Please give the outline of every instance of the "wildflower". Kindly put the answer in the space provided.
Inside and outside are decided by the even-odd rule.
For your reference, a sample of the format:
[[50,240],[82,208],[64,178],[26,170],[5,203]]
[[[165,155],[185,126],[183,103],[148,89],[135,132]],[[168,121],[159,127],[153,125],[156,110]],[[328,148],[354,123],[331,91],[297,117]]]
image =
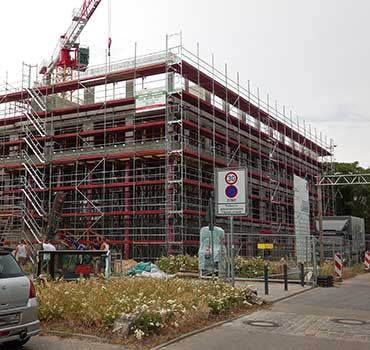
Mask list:
[[135,337],[139,340],[141,340],[144,335],[145,337],[145,333],[141,330],[139,329],[135,329],[134,334]]

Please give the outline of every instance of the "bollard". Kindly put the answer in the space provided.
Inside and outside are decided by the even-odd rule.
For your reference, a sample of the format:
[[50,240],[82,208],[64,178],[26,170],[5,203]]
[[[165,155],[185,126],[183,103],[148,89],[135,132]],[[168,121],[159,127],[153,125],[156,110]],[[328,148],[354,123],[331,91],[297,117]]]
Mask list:
[[305,286],[304,275],[304,265],[302,262],[300,265],[300,274],[301,286],[303,287]]
[[265,291],[265,295],[268,295],[269,294],[268,277],[268,266],[266,263],[264,266],[264,277]]
[[287,264],[285,264],[283,265],[284,281],[284,290],[287,291],[288,291],[288,269]]
[[341,281],[342,280],[343,270],[343,265],[342,254],[340,253],[336,253],[334,259],[334,263],[335,271],[337,279],[337,280]]
[[364,263],[364,267],[365,271],[369,271],[370,269],[370,252],[368,251],[365,252]]

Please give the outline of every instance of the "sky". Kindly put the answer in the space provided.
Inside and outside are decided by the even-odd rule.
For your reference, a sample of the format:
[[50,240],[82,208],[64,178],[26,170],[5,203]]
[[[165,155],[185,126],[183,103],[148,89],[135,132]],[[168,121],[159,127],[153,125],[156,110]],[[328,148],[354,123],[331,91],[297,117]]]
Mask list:
[[[112,55],[115,60],[134,56],[135,41],[139,55],[165,49],[165,35],[182,31],[184,46],[195,53],[199,44],[201,58],[209,62],[214,54],[216,67],[223,71],[225,63],[232,78],[239,73],[241,85],[247,86],[248,79],[253,89],[260,88],[261,97],[269,95],[272,102],[276,100],[280,109],[284,106],[300,119],[334,140],[336,161],[343,162],[359,161],[361,166],[370,168],[370,47],[369,43],[370,23],[370,0],[211,0],[143,0],[139,1],[111,0],[111,21]],[[1,55],[0,60],[0,86],[4,83],[7,75],[9,82],[21,80],[22,61],[31,64],[38,64],[51,57],[59,38],[69,26],[73,9],[81,7],[83,0],[14,0],[0,2]],[[81,44],[90,46],[92,64],[104,63],[108,33],[108,0],[103,0],[81,35]]]

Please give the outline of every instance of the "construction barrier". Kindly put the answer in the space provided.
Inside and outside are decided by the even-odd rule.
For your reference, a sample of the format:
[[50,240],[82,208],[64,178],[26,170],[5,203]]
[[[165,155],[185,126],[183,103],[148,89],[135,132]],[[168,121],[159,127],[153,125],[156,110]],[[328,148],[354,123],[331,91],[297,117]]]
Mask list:
[[343,274],[343,269],[342,254],[340,253],[336,253],[335,256],[335,269],[336,277],[339,279],[341,279]]
[[365,253],[364,262],[364,268],[367,272],[368,271],[370,270],[370,251],[366,251]]

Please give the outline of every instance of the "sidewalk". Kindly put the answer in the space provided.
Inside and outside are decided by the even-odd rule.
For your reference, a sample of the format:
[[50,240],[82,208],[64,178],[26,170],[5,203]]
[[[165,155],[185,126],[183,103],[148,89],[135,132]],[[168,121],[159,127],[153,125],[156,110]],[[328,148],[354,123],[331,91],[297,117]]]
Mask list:
[[[306,293],[275,303],[269,309],[261,309],[235,320],[164,346],[162,350],[222,350],[226,349],[239,350],[249,349],[258,350],[283,350],[290,349],[313,350],[370,350],[370,295],[369,291],[370,281],[370,274],[358,276],[347,280],[333,288],[316,288]],[[285,293],[283,284],[269,284],[271,294],[265,299],[271,301],[310,289],[310,286],[302,287],[298,284],[289,284],[289,290]],[[254,284],[260,292],[260,297],[264,297],[264,284],[259,282]],[[248,284],[252,286],[252,282],[247,282],[238,285]]]
[[314,288],[310,285],[306,285],[303,287],[297,283],[292,283],[288,284],[288,291],[284,291],[284,284],[275,282],[269,282],[268,287],[269,285],[269,294],[265,296],[265,287],[263,282],[240,281],[236,281],[236,287],[248,286],[252,286],[256,288],[258,293],[258,296],[269,302],[275,302],[311,289]]

